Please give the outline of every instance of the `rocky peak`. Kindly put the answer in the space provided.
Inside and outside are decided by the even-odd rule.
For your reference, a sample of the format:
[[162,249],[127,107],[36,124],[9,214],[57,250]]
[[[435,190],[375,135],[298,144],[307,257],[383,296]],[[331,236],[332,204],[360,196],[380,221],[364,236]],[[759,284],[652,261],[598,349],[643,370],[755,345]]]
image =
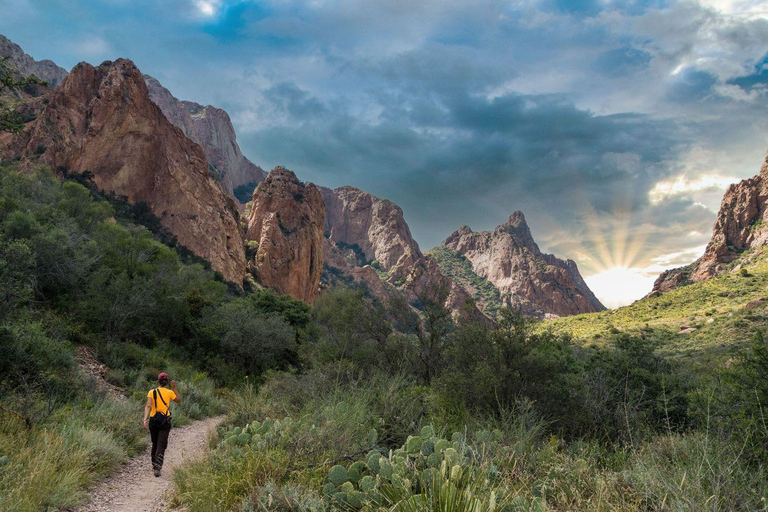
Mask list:
[[323,187],[319,188],[326,206],[326,214],[324,228],[326,265],[334,271],[327,276],[341,275],[364,287],[373,295],[386,304],[393,295],[404,294],[410,302],[416,300],[416,292],[430,283],[444,285],[449,292],[445,304],[455,316],[466,315],[488,323],[487,318],[474,306],[470,296],[451,279],[442,274],[433,258],[422,253],[412,235],[403,215],[402,209],[394,203],[353,187],[345,186],[333,190]]
[[59,86],[48,93],[47,102],[39,116],[3,150],[5,157],[21,157],[24,165],[46,164],[59,172],[92,173],[95,185],[104,191],[126,196],[131,202],[144,202],[169,230],[178,237],[179,242],[199,256],[209,261],[213,269],[222,273],[226,279],[241,285],[245,272],[245,253],[235,205],[208,173],[208,166],[201,148],[170,123],[151,99],[141,73],[131,61],[119,58],[116,62],[107,61],[96,67],[83,63],[78,64]]
[[651,295],[670,290],[686,282],[700,282],[720,274],[727,264],[737,259],[742,252],[768,244],[768,155],[758,175],[729,186],[725,194],[713,228],[713,236],[706,249],[704,255],[691,265],[662,273],[656,281]]
[[479,277],[489,282],[498,289],[504,305],[520,309],[526,314],[543,318],[549,316],[561,316],[598,311],[605,309],[585,283],[574,261],[564,261],[552,255],[541,253],[535,242],[522,212],[517,211],[510,216],[508,221],[491,231],[473,232],[468,228],[462,227],[447,238],[443,246],[461,254],[471,262],[472,271]]
[[524,215],[522,211],[516,209],[510,216],[507,221],[504,225],[507,226],[511,226],[516,228],[523,226],[528,229],[527,223]]
[[400,207],[388,200],[382,199],[353,187],[346,186],[332,190],[324,187],[320,190],[326,205],[325,234],[332,242],[338,245],[358,247],[367,262],[377,262],[377,266],[382,270],[389,273],[389,278],[392,282],[403,279],[406,272],[422,255],[418,245],[412,236]]
[[9,57],[9,62],[21,73],[25,75],[33,75],[49,83],[50,87],[54,87],[63,81],[68,74],[66,70],[58,66],[52,60],[45,60],[37,61],[23,51],[21,47],[14,43],[4,36],[0,34],[0,58]]
[[532,236],[530,229],[522,212],[518,210],[512,213],[506,223],[496,228],[498,230],[504,230],[510,234],[523,246],[539,254],[540,251]]
[[234,190],[241,186],[252,184],[254,187],[266,177],[267,173],[262,169],[248,160],[241,152],[236,140],[236,135],[230,117],[226,111],[209,105],[204,106],[194,102],[177,100],[156,78],[144,74],[144,78],[149,90],[150,98],[157,104],[170,122],[181,129],[186,136],[200,145],[215,176],[220,179],[227,191],[234,197]]
[[293,172],[283,167],[276,167],[259,185],[253,195],[253,205],[247,224],[248,264],[260,283],[280,293],[288,294],[298,299],[312,303],[317,295],[324,260],[323,239],[323,226],[326,210],[323,200],[316,186],[311,183],[306,184],[299,181]]

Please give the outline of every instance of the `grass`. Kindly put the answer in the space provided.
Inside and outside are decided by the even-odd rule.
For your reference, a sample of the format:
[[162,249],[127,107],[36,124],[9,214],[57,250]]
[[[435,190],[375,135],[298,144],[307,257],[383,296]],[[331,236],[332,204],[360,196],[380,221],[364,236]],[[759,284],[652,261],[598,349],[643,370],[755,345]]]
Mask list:
[[[722,355],[744,346],[752,340],[754,331],[768,326],[768,303],[761,303],[768,298],[768,248],[763,248],[742,256],[749,275],[745,276],[740,272],[728,272],[707,281],[683,286],[656,297],[642,299],[631,305],[613,310],[548,320],[539,324],[539,328],[572,335],[577,342],[587,345],[606,345],[618,331],[641,335],[650,331],[667,341],[662,350],[674,355],[697,358],[703,355]],[[681,332],[685,328],[694,328],[692,332]]]
[[0,511],[28,511],[58,509],[75,506],[87,498],[86,489],[98,479],[109,474],[120,462],[142,450],[146,441],[137,419],[136,404],[132,402],[122,403],[99,396],[94,401],[86,400],[60,408],[45,422],[30,428],[20,418],[8,413],[0,414],[0,454],[8,456],[9,463],[0,469]]

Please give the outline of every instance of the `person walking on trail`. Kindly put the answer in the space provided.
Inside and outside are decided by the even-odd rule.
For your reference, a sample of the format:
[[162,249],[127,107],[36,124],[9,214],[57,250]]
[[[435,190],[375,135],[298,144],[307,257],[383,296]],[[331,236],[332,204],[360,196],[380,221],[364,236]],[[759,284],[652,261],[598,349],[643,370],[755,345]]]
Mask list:
[[143,422],[144,428],[150,430],[152,445],[151,458],[154,475],[159,478],[163,464],[165,451],[167,447],[171,424],[170,401],[181,403],[181,398],[177,389],[175,380],[170,381],[171,390],[167,388],[169,378],[166,373],[159,373],[158,378],[158,387],[149,391],[144,411]]

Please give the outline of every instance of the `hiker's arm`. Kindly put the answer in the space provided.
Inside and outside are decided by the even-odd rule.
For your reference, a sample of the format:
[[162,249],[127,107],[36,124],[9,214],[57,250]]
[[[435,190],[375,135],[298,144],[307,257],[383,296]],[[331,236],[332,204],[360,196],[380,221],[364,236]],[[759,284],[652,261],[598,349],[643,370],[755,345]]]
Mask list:
[[173,400],[174,402],[179,403],[181,402],[181,398],[176,386],[175,380],[171,380],[171,388],[175,395],[175,397]]
[[152,399],[148,396],[147,399],[145,406],[142,424],[144,428],[148,428],[147,425],[147,419],[151,409],[152,405]]

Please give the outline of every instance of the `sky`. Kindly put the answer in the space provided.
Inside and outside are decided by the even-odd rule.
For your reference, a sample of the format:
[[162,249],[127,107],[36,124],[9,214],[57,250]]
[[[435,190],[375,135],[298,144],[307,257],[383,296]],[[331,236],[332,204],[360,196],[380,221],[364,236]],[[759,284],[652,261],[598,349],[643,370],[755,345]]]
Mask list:
[[284,164],[302,179],[331,187],[352,185],[401,205],[416,241],[426,251],[464,224],[476,231],[493,229],[517,209],[524,212],[541,250],[575,260],[592,289],[611,308],[644,296],[661,270],[689,263],[703,253],[727,185],[757,174],[768,150],[768,1],[734,0],[667,1],[663,0],[460,0],[297,1],[153,0],[56,1],[0,0],[0,31],[38,60],[47,58],[68,69],[82,60],[95,64],[120,57],[131,58],[143,72],[158,78],[176,97],[225,108],[231,116],[244,154],[265,169]]

